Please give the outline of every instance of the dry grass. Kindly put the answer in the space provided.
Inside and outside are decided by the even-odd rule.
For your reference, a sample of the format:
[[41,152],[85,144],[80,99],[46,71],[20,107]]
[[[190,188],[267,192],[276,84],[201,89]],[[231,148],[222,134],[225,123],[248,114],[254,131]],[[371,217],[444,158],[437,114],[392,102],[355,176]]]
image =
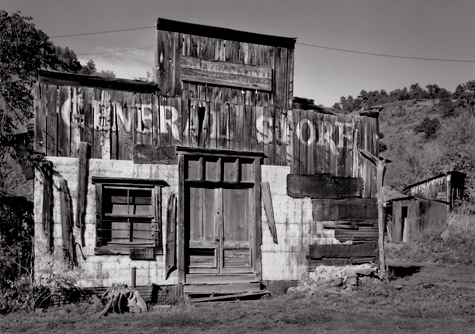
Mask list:
[[[196,306],[183,304],[167,309],[151,311],[145,314],[131,314],[115,315],[99,318],[96,311],[84,304],[67,306],[42,313],[24,314],[18,313],[5,317],[0,317],[0,333],[7,333],[185,333],[312,333],[316,332],[329,333],[406,333],[410,332],[431,333],[459,332],[463,329],[467,332],[475,331],[475,312],[474,306],[475,293],[473,289],[447,286],[436,284],[428,285],[415,275],[387,284],[370,280],[353,292],[333,292],[325,290],[317,291],[312,294],[294,293],[260,301],[217,304],[213,303]],[[393,287],[394,282],[404,287]]]

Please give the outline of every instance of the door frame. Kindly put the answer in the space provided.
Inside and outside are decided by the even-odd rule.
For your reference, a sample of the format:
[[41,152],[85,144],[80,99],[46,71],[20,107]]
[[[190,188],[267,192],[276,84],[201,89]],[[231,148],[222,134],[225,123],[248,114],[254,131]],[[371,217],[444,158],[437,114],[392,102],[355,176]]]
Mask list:
[[255,204],[254,220],[250,222],[250,239],[253,251],[251,255],[253,271],[257,280],[262,280],[262,260],[261,247],[262,243],[261,200],[261,166],[266,155],[262,152],[240,151],[202,148],[177,146],[176,153],[178,156],[178,196],[177,257],[178,280],[181,284],[185,283],[186,275],[185,220],[186,222],[185,211],[185,202],[186,156],[191,155],[197,157],[236,158],[253,159],[254,183],[253,192]]

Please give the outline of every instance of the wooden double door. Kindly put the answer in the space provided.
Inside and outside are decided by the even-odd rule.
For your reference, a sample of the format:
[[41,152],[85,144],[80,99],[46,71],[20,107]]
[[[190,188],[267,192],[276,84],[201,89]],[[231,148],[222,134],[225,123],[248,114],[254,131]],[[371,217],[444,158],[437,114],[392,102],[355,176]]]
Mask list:
[[185,187],[185,237],[187,241],[185,247],[186,274],[249,274],[254,272],[255,224],[256,210],[255,203],[254,160],[231,158],[205,158],[187,159],[187,165]]

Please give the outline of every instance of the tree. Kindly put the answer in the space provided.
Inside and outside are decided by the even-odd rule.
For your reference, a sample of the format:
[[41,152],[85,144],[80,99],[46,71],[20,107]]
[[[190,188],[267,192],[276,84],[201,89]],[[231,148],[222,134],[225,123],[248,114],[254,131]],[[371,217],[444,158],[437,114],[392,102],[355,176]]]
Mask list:
[[81,74],[88,75],[93,75],[97,72],[95,64],[93,60],[89,60],[85,66],[83,66],[79,73]]
[[440,87],[436,84],[427,84],[426,87],[429,99],[433,99],[437,97],[439,93],[440,89]]
[[12,149],[15,145],[13,134],[18,127],[26,125],[33,115],[33,97],[31,93],[31,89],[37,79],[39,69],[45,69],[72,72],[77,72],[80,65],[74,53],[68,49],[56,48],[45,33],[36,29],[31,17],[23,16],[18,12],[9,15],[6,11],[0,10],[0,137],[0,187],[5,175],[4,169],[6,159],[9,154],[18,161],[27,160],[36,165],[41,161],[40,155],[35,154],[30,146],[24,155],[20,156]]

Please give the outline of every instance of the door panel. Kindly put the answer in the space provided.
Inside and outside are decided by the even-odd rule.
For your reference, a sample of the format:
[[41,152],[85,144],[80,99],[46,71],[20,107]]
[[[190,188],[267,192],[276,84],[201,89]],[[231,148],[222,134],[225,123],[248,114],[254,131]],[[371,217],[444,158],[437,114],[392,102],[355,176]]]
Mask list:
[[197,187],[189,187],[189,217],[188,217],[190,236],[188,251],[189,268],[188,273],[219,273],[218,259],[219,255],[218,250],[219,241],[217,237],[216,224],[215,218],[217,210],[216,205],[216,189],[212,189]]
[[222,239],[221,248],[222,252],[220,253],[222,258],[221,265],[221,272],[227,273],[232,272],[251,272],[251,249],[249,241],[250,214],[251,208],[249,201],[249,194],[252,188],[244,188],[242,189],[223,189],[223,230],[224,234]]

